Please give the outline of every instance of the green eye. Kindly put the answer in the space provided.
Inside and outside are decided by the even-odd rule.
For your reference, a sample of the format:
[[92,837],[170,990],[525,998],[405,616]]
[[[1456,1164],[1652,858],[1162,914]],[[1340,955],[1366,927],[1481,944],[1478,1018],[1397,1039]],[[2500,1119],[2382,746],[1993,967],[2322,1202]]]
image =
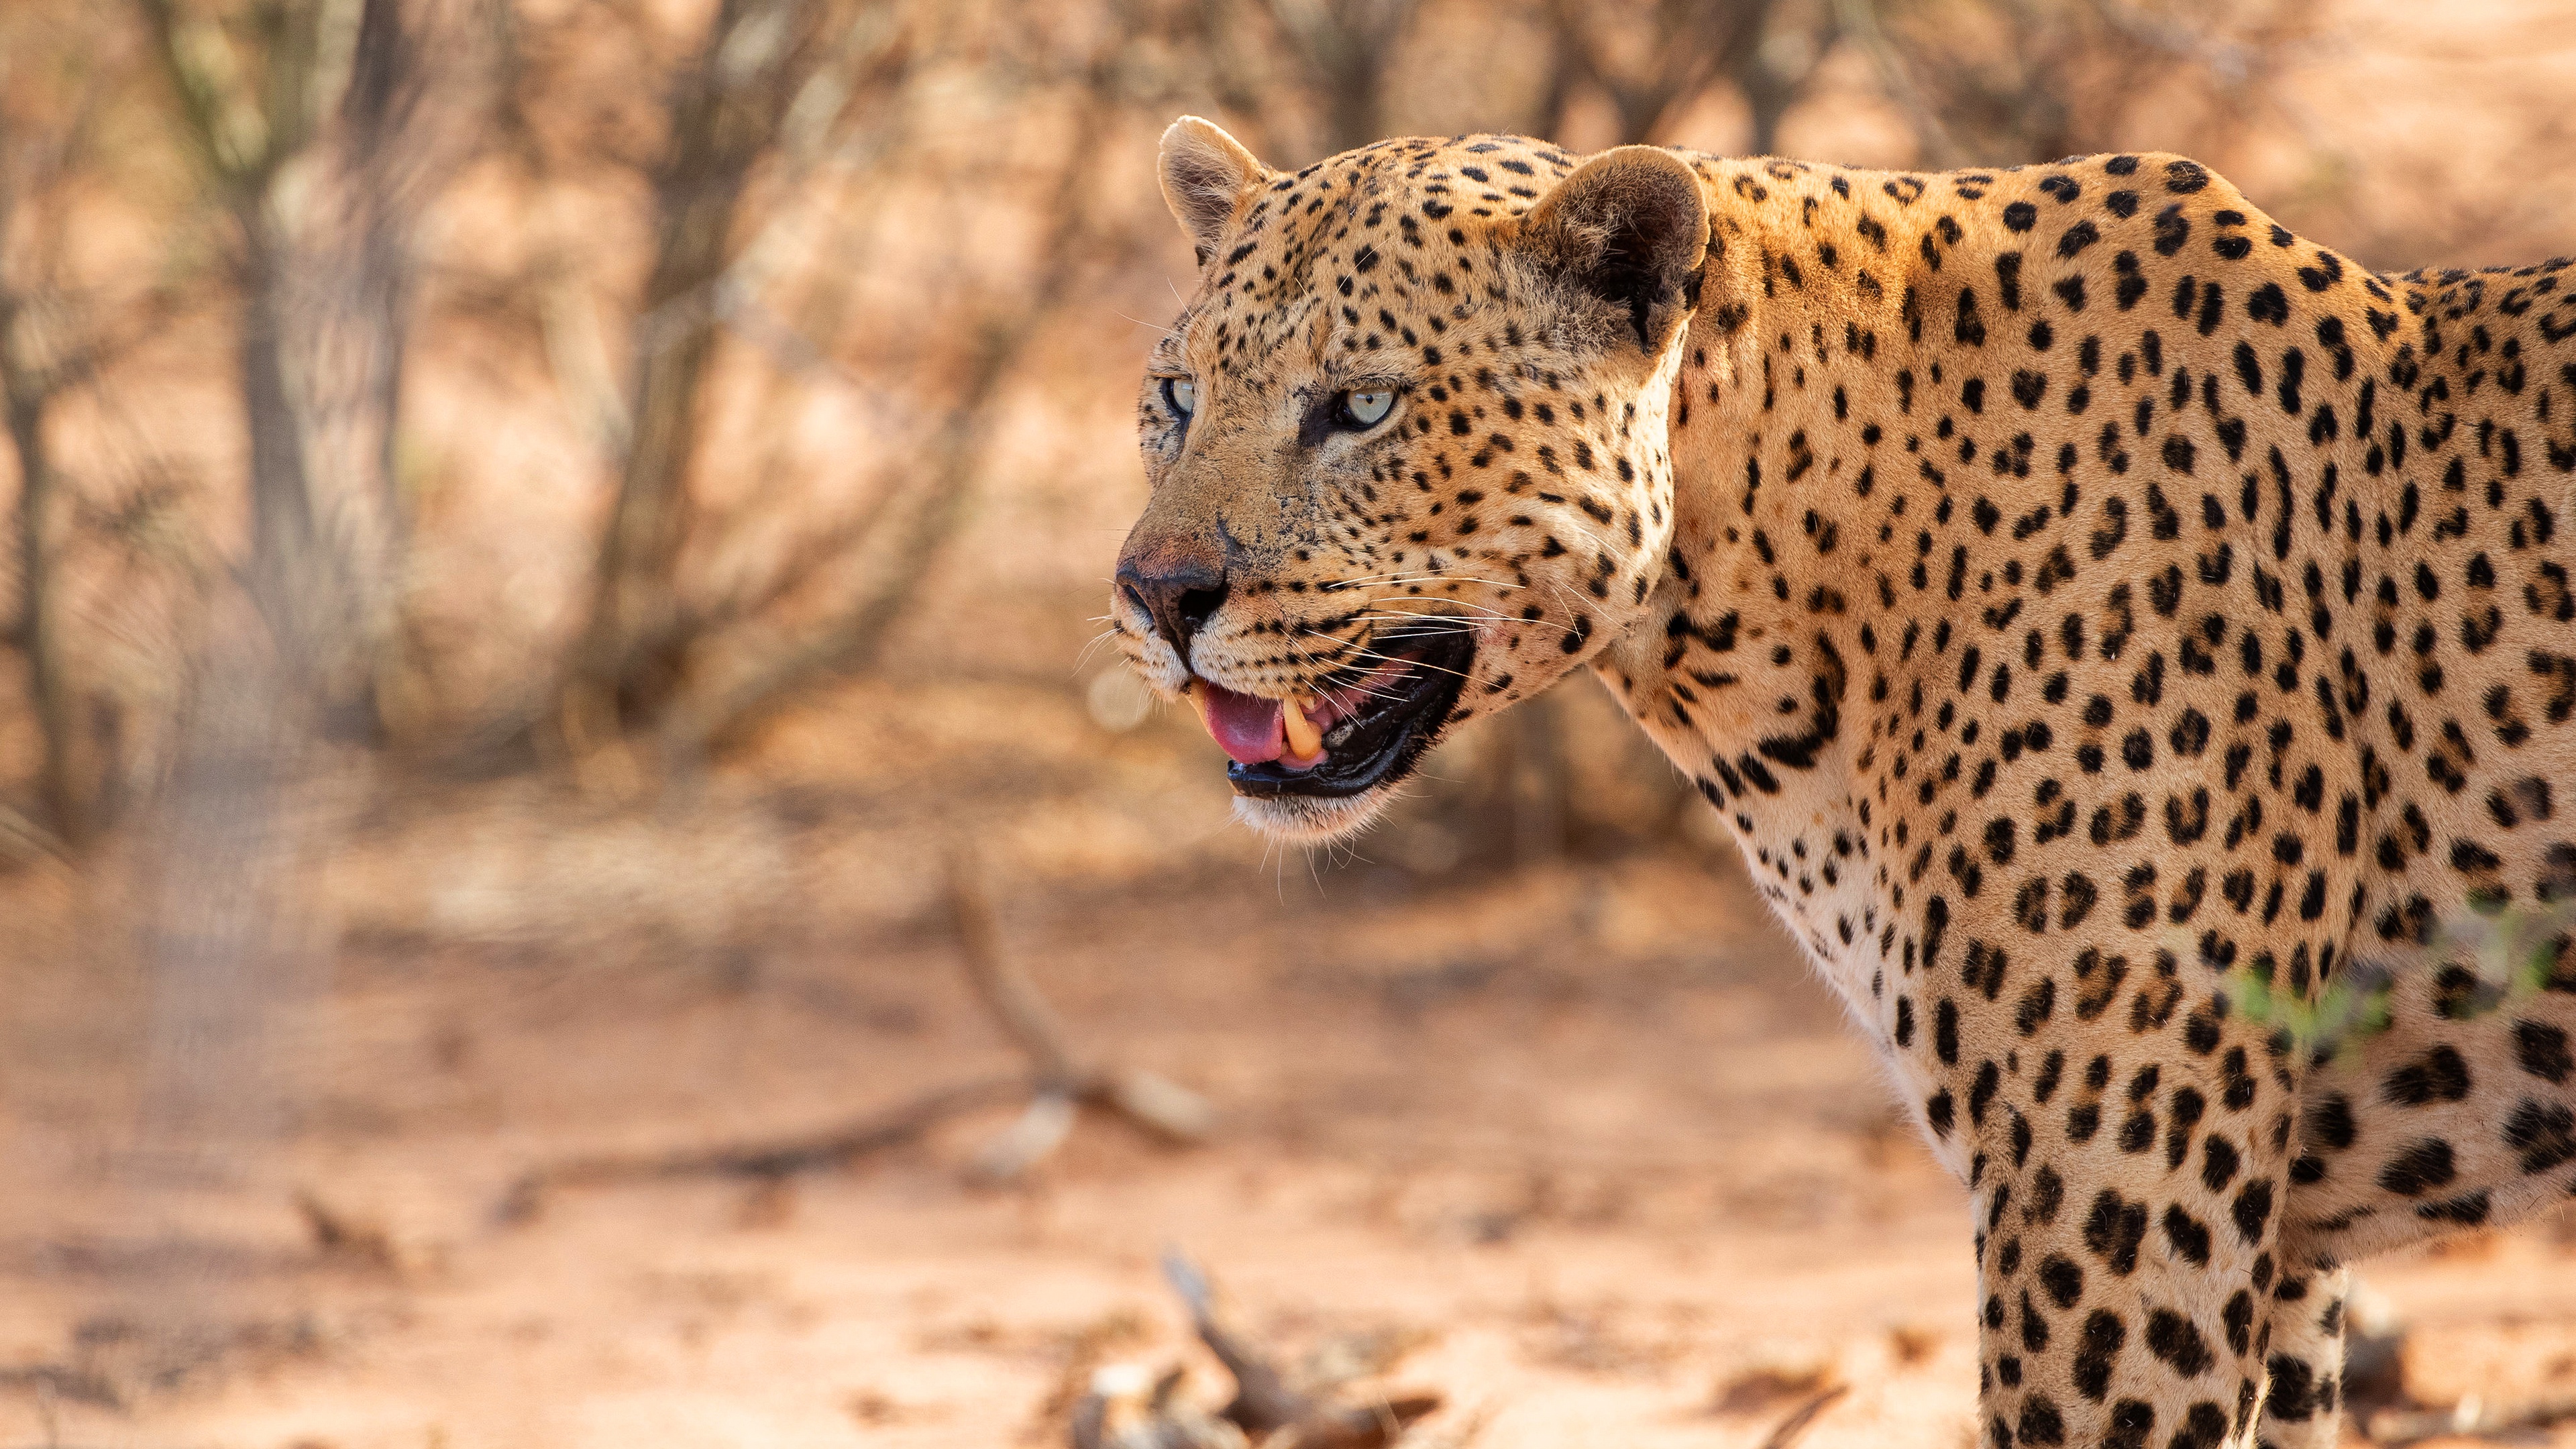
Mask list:
[[1168,408],[1178,417],[1186,419],[1195,412],[1195,383],[1188,378],[1164,378],[1161,387],[1162,397]]
[[1374,426],[1388,415],[1395,400],[1394,391],[1387,389],[1366,389],[1343,392],[1339,399],[1343,426],[1362,429]]

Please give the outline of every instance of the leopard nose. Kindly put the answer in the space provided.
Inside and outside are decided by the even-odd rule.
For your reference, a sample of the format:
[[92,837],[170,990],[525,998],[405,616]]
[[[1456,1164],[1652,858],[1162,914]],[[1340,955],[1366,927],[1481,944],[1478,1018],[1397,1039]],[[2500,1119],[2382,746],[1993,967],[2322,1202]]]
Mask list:
[[1117,586],[1130,602],[1147,614],[1160,634],[1189,666],[1191,638],[1226,601],[1230,585],[1223,568],[1215,559],[1194,553],[1156,550],[1121,560],[1116,578]]

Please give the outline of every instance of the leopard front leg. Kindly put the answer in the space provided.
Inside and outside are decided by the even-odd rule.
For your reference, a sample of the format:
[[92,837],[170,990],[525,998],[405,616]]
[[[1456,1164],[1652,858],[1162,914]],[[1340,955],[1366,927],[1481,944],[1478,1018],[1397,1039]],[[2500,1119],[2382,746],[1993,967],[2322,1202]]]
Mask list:
[[2348,1268],[2333,1267],[2302,1272],[2285,1272],[2272,1291],[2272,1340],[2266,1366],[2269,1378],[2260,1423],[2259,1443],[2263,1449],[2332,1449],[2340,1440],[2339,1402],[2344,1355],[2346,1311],[2353,1276]]
[[2238,1449],[2251,1444],[2273,1344],[2279,1214],[2293,1138],[2294,1074],[2260,1027],[2228,1009],[2220,976],[2159,951],[2139,963],[2087,949],[2059,973],[2008,961],[1992,948],[1972,945],[1961,992],[1934,997],[1933,1050],[1948,1068],[1927,1115],[1968,1138],[1981,1284],[1981,1426],[1991,1446],[2101,1445],[2151,1449]]

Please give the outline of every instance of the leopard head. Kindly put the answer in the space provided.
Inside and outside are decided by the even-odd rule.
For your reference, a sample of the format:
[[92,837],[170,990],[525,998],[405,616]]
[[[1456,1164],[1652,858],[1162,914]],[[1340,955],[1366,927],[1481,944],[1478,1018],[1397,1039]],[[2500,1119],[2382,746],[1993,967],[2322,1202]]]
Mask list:
[[1669,152],[1629,146],[1580,162],[1541,142],[1498,136],[1380,142],[1290,174],[1273,172],[1213,123],[1183,117],[1161,141],[1160,186],[1199,257],[1199,284],[1149,360],[1137,409],[1151,497],[1118,557],[1111,622],[1128,661],[1159,694],[1189,698],[1229,756],[1239,818],[1270,835],[1320,841],[1361,828],[1443,733],[1543,689],[1638,621],[1662,573],[1674,512],[1665,419],[1710,228],[1698,178]]

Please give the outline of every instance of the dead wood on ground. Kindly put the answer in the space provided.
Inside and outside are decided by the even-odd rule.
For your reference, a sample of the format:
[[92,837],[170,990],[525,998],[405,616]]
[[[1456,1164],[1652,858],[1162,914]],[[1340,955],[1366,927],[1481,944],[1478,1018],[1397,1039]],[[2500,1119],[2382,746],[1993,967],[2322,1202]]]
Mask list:
[[2576,1393],[2560,1392],[2520,1400],[2508,1399],[2487,1400],[2474,1395],[2451,1406],[2436,1408],[2392,1408],[2370,1413],[2362,1422],[2364,1437],[2371,1445],[2400,1446],[2456,1436],[2515,1442],[2522,1436],[2576,1418]]
[[666,1152],[579,1158],[533,1169],[512,1182],[496,1212],[506,1222],[528,1221],[540,1210],[548,1188],[714,1176],[772,1183],[801,1172],[846,1167],[864,1156],[913,1142],[948,1120],[1025,1099],[1023,1113],[972,1157],[966,1172],[977,1183],[1000,1186],[1020,1179],[1066,1141],[1083,1108],[1108,1113],[1167,1146],[1189,1146],[1206,1140],[1215,1127],[1214,1111],[1201,1096],[1153,1072],[1090,1062],[1074,1048],[1057,1014],[1022,967],[1005,951],[971,856],[961,853],[950,863],[948,903],[966,974],[979,1002],[1030,1063],[1026,1073],[985,1077],[937,1087],[813,1134]]
[[1433,1391],[1352,1393],[1333,1378],[1297,1379],[1281,1368],[1277,1356],[1225,1312],[1204,1271],[1184,1254],[1172,1250],[1162,1261],[1166,1280],[1190,1312],[1196,1333],[1236,1382],[1234,1397],[1214,1412],[1183,1394],[1187,1372],[1177,1365],[1155,1374],[1136,1364],[1109,1365],[1094,1373],[1089,1392],[1074,1406],[1068,1433],[1072,1449],[1379,1449],[1405,1441],[1410,1429],[1442,1406],[1443,1396]]

